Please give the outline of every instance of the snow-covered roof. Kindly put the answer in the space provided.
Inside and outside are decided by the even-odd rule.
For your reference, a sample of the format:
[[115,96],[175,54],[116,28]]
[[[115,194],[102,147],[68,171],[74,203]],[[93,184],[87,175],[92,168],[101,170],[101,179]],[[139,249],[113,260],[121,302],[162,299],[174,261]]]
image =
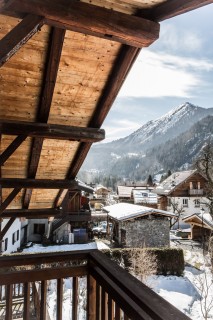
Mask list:
[[213,220],[212,216],[208,213],[200,214],[202,213],[198,214],[195,213],[195,214],[190,215],[183,218],[181,219],[185,222],[189,222],[194,218],[196,218],[200,220],[201,224],[203,223],[205,228],[205,225],[209,226],[212,230],[213,228]]
[[196,170],[190,170],[186,171],[176,172],[172,174],[154,189],[153,192],[154,192],[160,195],[167,195],[171,193],[177,186],[181,184],[196,172]]
[[118,220],[127,220],[135,218],[142,216],[145,216],[151,214],[162,215],[166,216],[171,217],[175,216],[175,214],[170,212],[157,209],[148,207],[125,203],[120,203],[109,206],[106,206],[102,209],[107,212],[110,217],[115,219]]
[[121,197],[125,197],[129,198],[131,197],[131,193],[133,188],[133,186],[129,187],[131,186],[118,186],[117,188],[118,196]]
[[142,190],[134,189],[132,190],[134,201],[134,203],[142,203],[140,202],[148,203],[157,204],[157,195],[154,193],[150,192],[150,190],[146,189]]

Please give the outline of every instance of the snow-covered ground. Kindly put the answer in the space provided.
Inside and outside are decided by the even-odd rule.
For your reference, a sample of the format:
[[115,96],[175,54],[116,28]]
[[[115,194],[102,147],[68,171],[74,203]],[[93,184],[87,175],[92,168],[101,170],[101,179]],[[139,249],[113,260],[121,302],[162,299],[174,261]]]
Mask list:
[[[150,285],[154,291],[179,309],[193,320],[204,320],[205,318],[201,310],[201,302],[207,306],[208,308],[213,299],[213,288],[212,275],[210,269],[210,264],[207,259],[204,259],[201,251],[197,250],[184,250],[185,263],[187,263],[183,277],[171,276],[153,276],[149,278]],[[81,245],[65,245],[45,247],[39,245],[35,245],[32,247],[24,250],[24,252],[35,252],[60,251],[64,251],[92,249],[103,249],[108,247],[105,244],[99,240],[97,242]],[[70,279],[65,279],[64,286],[63,318],[65,320],[71,319],[72,280]],[[56,284],[53,280],[49,288],[48,301],[49,311],[51,319],[55,319],[56,291]],[[80,289],[79,296],[81,308],[79,310],[79,320],[84,320],[86,315],[85,310],[85,282],[85,278],[82,278],[79,284]],[[209,315],[208,319],[213,319],[213,303],[208,313]],[[208,286],[208,292],[205,291]]]

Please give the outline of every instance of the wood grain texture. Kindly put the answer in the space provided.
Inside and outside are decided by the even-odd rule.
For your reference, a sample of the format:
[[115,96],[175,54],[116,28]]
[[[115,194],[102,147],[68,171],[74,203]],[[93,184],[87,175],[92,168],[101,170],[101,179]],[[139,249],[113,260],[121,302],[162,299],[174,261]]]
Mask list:
[[47,23],[53,26],[79,32],[116,41],[136,47],[144,47],[148,46],[158,38],[159,34],[159,26],[157,23],[138,17],[114,11],[104,8],[81,2],[73,1],[61,0],[60,3],[56,0],[33,0],[29,2],[25,0],[14,0],[10,7],[11,10],[20,12],[36,14],[45,17]]
[[36,16],[29,14],[13,29],[2,39],[0,41],[0,45],[1,49],[0,54],[0,67],[12,57],[30,38],[41,28],[44,23],[44,18],[37,16]]

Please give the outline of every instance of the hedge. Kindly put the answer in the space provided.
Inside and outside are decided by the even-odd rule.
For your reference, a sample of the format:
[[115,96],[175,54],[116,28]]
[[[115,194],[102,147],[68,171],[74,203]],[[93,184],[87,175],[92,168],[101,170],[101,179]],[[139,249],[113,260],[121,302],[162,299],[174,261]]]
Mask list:
[[[155,255],[157,262],[157,275],[174,275],[179,276],[183,275],[184,269],[184,259],[183,250],[178,248],[145,248],[151,253],[149,254]],[[114,249],[107,249],[101,250],[114,261],[128,270],[130,266],[130,261],[129,259],[132,248],[118,248]],[[143,248],[137,248],[138,251],[143,250]]]

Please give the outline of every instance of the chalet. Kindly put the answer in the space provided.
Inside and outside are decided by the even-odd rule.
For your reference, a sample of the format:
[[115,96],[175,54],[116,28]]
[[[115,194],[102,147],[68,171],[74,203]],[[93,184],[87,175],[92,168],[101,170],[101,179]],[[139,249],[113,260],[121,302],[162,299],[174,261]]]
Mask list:
[[[141,49],[149,46],[159,38],[160,22],[209,4],[209,0],[175,1],[171,0],[135,1],[96,0],[92,1],[42,0],[0,0],[0,131],[1,135],[0,174],[0,240],[1,248],[5,246],[8,233],[12,234],[15,242],[19,241],[17,220],[48,219],[50,224],[64,214],[71,215],[79,223],[82,217],[74,212],[66,211],[65,196],[70,200],[78,185],[75,179],[93,143],[103,141],[105,134],[102,125],[118,93]],[[185,315],[114,263],[98,250],[83,250],[77,251],[24,255],[20,253],[1,256],[0,290],[1,308],[5,319],[19,318],[24,319],[48,319],[47,310],[48,281],[55,279],[57,300],[54,308],[57,320],[63,320],[63,286],[65,278],[72,278],[72,320],[78,319],[79,299],[78,280],[84,276],[86,285],[86,318],[90,320],[99,318],[118,319],[153,319],[157,320],[188,319]],[[33,230],[40,233],[44,226],[35,226],[33,222]],[[17,311],[16,307],[17,296],[22,307]],[[25,223],[21,237],[27,235]]]
[[121,202],[126,202],[130,203],[148,205],[152,204],[156,205],[157,203],[157,199],[156,195],[151,193],[151,192],[154,188],[150,186],[142,184],[140,185],[134,184],[130,184],[132,185],[118,186],[117,187],[118,200]]
[[104,207],[103,210],[107,212],[109,220],[113,223],[112,239],[118,244],[129,247],[162,247],[169,246],[170,240],[170,220],[175,217],[175,214],[166,211],[155,209],[148,207],[131,204],[123,203],[119,203],[114,205]]
[[198,240],[203,241],[208,239],[212,233],[213,229],[213,221],[212,216],[208,213],[204,213],[201,211],[200,213],[187,216],[183,218],[183,221],[189,224],[190,224],[191,229],[191,233],[190,238],[194,240]]
[[195,170],[187,170],[189,171],[176,172],[171,175],[153,190],[158,196],[158,208],[162,210],[166,210],[180,214],[180,219],[176,227],[188,227],[189,225],[183,222],[181,218],[192,214],[200,212],[201,204],[205,207],[205,203],[207,200],[205,197],[205,188],[206,180],[200,173]]

